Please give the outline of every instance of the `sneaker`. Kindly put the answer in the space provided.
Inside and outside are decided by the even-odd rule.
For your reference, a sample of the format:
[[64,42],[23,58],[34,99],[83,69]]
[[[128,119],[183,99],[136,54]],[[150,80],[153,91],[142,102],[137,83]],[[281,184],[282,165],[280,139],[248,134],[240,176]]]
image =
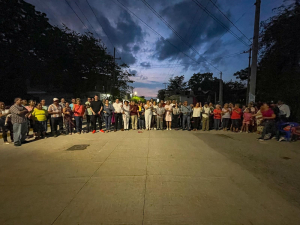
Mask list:
[[261,137],[257,138],[258,141],[263,140],[265,140]]
[[277,141],[281,142],[282,141],[286,141],[285,137],[282,137]]
[[156,130],[156,128],[153,129]]
[[4,144],[9,144],[9,142],[4,142]]
[[96,133],[96,130],[93,130],[92,134],[93,132],[93,134]]
[[172,130],[170,127],[169,130]]
[[264,136],[264,140],[268,140],[271,139],[271,134],[267,134]]
[[101,133],[105,133],[102,128],[100,131]]

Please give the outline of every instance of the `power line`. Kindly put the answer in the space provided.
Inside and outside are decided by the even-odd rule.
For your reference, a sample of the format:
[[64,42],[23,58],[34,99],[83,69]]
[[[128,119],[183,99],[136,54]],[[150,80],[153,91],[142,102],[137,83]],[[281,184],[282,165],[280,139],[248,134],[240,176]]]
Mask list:
[[92,33],[84,23],[78,15],[70,4],[67,0],[64,1],[67,3],[67,4],[71,9],[77,17],[81,22],[87,29],[90,33]]
[[248,47],[250,46],[244,41],[244,40],[239,37],[232,31],[221,21],[217,18],[208,10],[200,3],[196,0],[193,0],[195,3],[197,5],[212,18],[217,22],[226,30],[235,37],[235,38]]
[[160,34],[156,31],[150,26],[140,18],[133,12],[129,9],[121,2],[119,1],[121,0],[117,0],[118,3],[127,11],[133,15],[146,26],[156,34],[162,38],[163,40],[167,42],[175,48],[180,52],[193,61],[198,64],[202,64],[199,62],[198,62],[194,59],[185,53],[183,52],[176,46],[168,40],[166,39]]
[[[197,54],[200,56],[201,56],[199,52],[193,47],[186,43],[182,37],[168,22],[150,5],[148,3],[146,0],[141,0],[155,15],[167,25],[180,40],[192,50]],[[206,62],[220,72],[221,72],[220,70],[211,63],[207,61],[204,58],[204,62]]]
[[225,15],[227,14],[224,14],[218,6],[211,0],[209,0],[218,10],[234,27],[248,40],[249,40],[250,43],[251,41],[237,26]]

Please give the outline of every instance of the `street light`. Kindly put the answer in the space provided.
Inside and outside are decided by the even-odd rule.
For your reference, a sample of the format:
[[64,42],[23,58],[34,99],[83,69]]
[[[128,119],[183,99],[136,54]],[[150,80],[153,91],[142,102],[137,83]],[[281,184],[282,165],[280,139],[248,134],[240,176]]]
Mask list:
[[137,92],[134,92],[135,96],[137,95]]

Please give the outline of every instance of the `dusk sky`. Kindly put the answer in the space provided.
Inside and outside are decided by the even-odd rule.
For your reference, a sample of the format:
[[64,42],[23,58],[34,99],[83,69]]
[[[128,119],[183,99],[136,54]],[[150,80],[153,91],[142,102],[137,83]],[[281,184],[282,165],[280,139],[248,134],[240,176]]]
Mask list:
[[[80,21],[65,0],[25,0],[36,6],[37,10],[46,13],[52,25],[59,25],[64,24],[71,29],[82,33],[90,30],[96,37],[100,36],[112,55],[114,46],[118,50],[117,56],[123,59],[117,63],[124,62],[128,64],[132,73],[136,73],[133,85],[139,96],[156,97],[158,89],[164,89],[164,84],[173,76],[184,75],[187,81],[194,73],[203,72],[213,72],[215,77],[219,77],[219,71],[223,71],[223,78],[226,82],[234,78],[233,73],[248,66],[248,54],[238,54],[249,49],[250,43],[248,39],[252,40],[253,34],[255,7],[255,0],[212,0],[219,8],[239,29],[235,28],[219,11],[209,0],[196,0],[202,5],[216,18],[229,28],[234,34],[229,33],[226,29],[210,16],[192,0],[147,0],[147,2],[175,31],[184,41],[177,37],[166,24],[160,19],[140,0],[88,0],[98,19],[96,19],[86,0],[67,0],[84,24]],[[262,0],[261,11],[261,21],[265,20],[274,15],[273,9],[283,4],[285,0]],[[135,14],[135,16],[125,9],[122,4]],[[137,17],[144,21],[149,27],[144,24]],[[201,63],[196,65],[195,61]],[[162,36],[156,34],[154,30]]]

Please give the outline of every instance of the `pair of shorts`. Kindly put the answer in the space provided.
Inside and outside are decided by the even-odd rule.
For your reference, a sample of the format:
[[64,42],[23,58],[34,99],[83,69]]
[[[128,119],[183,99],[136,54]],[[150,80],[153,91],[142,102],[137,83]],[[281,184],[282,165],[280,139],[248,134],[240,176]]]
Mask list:
[[240,121],[242,120],[238,119],[232,119],[232,127],[235,128],[240,128]]
[[46,130],[47,125],[47,121],[35,121],[35,132],[45,132]]

